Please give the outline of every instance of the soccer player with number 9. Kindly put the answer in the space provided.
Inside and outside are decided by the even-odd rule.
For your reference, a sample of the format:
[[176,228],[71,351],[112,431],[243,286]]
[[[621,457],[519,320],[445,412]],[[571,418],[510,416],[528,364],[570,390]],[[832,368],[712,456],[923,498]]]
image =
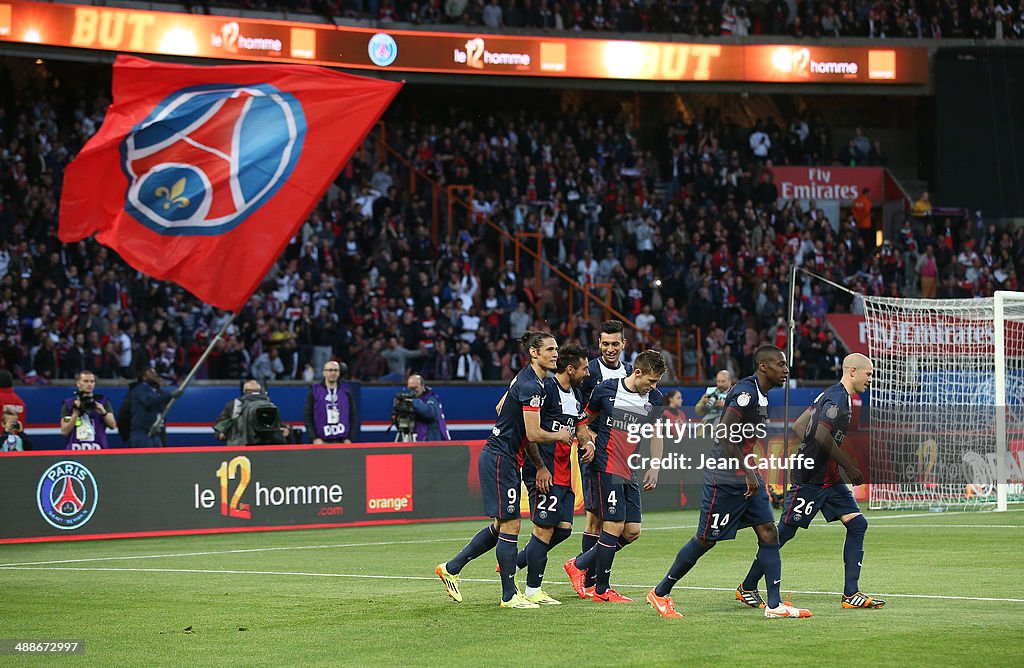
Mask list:
[[529,352],[530,364],[517,374],[499,405],[496,423],[478,459],[479,476],[485,513],[495,521],[478,532],[469,543],[450,561],[437,565],[435,572],[444,584],[446,592],[455,602],[461,602],[462,596],[459,586],[459,574],[469,561],[495,548],[502,584],[500,607],[514,609],[539,608],[538,604],[528,600],[517,591],[514,580],[520,525],[520,509],[519,492],[522,482],[521,470],[525,450],[536,467],[536,484],[541,490],[550,487],[552,477],[538,451],[537,444],[573,440],[572,430],[566,426],[552,432],[541,428],[540,412],[545,398],[543,380],[548,372],[556,369],[559,347],[552,335],[541,332],[526,332],[520,340],[522,347]]

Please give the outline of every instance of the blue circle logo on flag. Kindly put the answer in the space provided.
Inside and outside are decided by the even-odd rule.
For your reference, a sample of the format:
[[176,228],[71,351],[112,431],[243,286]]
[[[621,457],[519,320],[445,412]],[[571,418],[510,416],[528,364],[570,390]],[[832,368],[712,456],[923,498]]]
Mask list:
[[98,500],[98,490],[94,476],[86,467],[75,461],[65,460],[53,464],[42,474],[37,487],[37,506],[42,516],[50,525],[62,530],[71,530],[81,527],[90,520],[96,508]]
[[392,64],[397,57],[398,51],[398,47],[396,41],[389,34],[383,33],[376,33],[370,39],[368,45],[368,54],[372,62],[376,65],[382,67],[386,67]]
[[234,229],[274,196],[293,171],[302,150],[307,128],[302,106],[294,96],[267,84],[212,84],[186,87],[166,97],[126,136],[121,145],[121,166],[129,182],[124,209],[137,221],[161,235],[218,235]]

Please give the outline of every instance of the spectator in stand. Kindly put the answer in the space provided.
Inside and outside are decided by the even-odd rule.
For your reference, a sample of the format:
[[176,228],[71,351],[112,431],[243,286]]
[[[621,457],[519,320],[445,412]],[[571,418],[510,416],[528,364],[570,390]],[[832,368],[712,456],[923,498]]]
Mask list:
[[929,244],[925,249],[925,253],[918,257],[916,268],[920,281],[921,297],[927,299],[934,299],[936,296],[936,290],[938,273],[938,269],[933,246]]
[[864,188],[852,202],[851,212],[856,223],[856,227],[866,246],[870,248],[874,247],[876,242],[872,218],[872,201],[869,195],[870,189]]
[[927,217],[931,215],[932,207],[930,200],[930,196],[928,191],[923,191],[921,195],[913,204],[911,212],[911,215],[918,218]]
[[[876,294],[902,295],[915,286],[918,255],[900,241],[874,254],[874,239],[833,229],[820,210],[780,204],[772,170],[776,164],[832,164],[832,130],[814,110],[780,129],[780,119],[762,118],[756,128],[746,128],[713,107],[688,120],[674,119],[659,133],[666,145],[646,145],[622,117],[601,114],[600,105],[568,113],[540,107],[521,115],[498,111],[483,116],[422,101],[413,121],[402,104],[389,111],[387,144],[440,182],[475,186],[475,214],[454,209],[451,238],[431,235],[432,190],[410,176],[397,157],[366,163],[357,154],[284,252],[268,279],[238,316],[209,361],[209,377],[241,379],[254,359],[261,374],[292,378],[315,359],[350,358],[359,377],[376,379],[390,371],[380,353],[390,336],[411,351],[422,341],[429,356],[413,364],[431,378],[454,378],[462,359],[464,376],[495,376],[502,359],[502,376],[521,367],[522,356],[507,343],[537,320],[548,320],[551,329],[586,343],[587,325],[557,278],[535,286],[532,258],[521,256],[521,275],[493,261],[498,229],[545,233],[544,257],[573,276],[588,252],[615,308],[640,317],[645,303],[661,328],[677,322],[684,340],[706,337],[714,321],[729,335],[702,353],[703,374],[710,372],[727,344],[741,365],[761,340],[776,341],[775,319],[785,316],[786,274],[795,257],[835,279]],[[91,239],[65,248],[56,243],[51,226],[34,223],[52,219],[64,165],[101,123],[108,100],[82,89],[83,103],[64,111],[36,92],[43,79],[31,68],[12,77],[17,114],[7,109],[7,135],[17,134],[22,145],[0,151],[0,180],[9,194],[0,215],[0,365],[20,377],[72,377],[84,367],[109,376],[111,348],[122,376],[159,361],[171,378],[201,349],[201,332],[217,331],[226,316],[170,284],[145,279]],[[966,228],[943,218],[929,233],[912,224],[918,250],[934,245],[937,296],[974,296],[1015,285],[1024,266],[1024,232]],[[675,5],[606,5],[603,28],[633,26],[703,33],[721,30],[715,9],[674,20]],[[515,26],[548,25],[543,13],[565,10],[564,25],[591,26],[590,5],[543,6],[515,7]],[[785,32],[790,9],[781,1],[750,17],[754,33]],[[847,3],[833,7],[843,35],[867,35],[868,26]],[[826,287],[820,294],[834,310],[859,308],[848,296]],[[804,32],[814,32],[818,10],[806,5],[800,15]],[[450,19],[481,22],[482,3]],[[970,241],[981,263],[954,261]],[[755,154],[748,141],[761,132],[771,145]],[[38,145],[41,168],[26,169],[31,147]],[[416,17],[441,14],[435,6],[420,2]],[[901,35],[915,21],[904,9],[904,28],[886,28]],[[398,19],[408,15],[412,6],[392,3]],[[851,138],[850,160],[859,165],[857,138]],[[684,349],[683,365],[695,369],[694,355]],[[72,142],[36,141],[41,132]],[[462,356],[460,338],[469,343],[469,358]],[[651,155],[664,154],[663,169]],[[923,23],[932,9],[920,8]],[[776,31],[773,16],[784,19]]]
[[383,382],[405,381],[408,375],[409,365],[409,360],[424,358],[425,353],[423,349],[417,350],[411,350],[400,346],[397,337],[392,336],[387,339],[387,347],[380,355],[386,360],[388,367],[388,373],[378,379]]

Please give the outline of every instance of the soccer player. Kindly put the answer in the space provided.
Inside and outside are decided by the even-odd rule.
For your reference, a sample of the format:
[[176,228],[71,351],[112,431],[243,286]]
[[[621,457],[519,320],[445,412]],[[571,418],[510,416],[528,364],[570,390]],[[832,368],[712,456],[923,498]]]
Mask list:
[[536,484],[539,489],[548,489],[553,478],[539,453],[537,444],[573,440],[573,431],[565,425],[553,432],[541,429],[540,414],[545,395],[543,380],[547,373],[556,369],[559,348],[551,334],[540,332],[526,332],[519,341],[529,353],[531,363],[516,375],[501,403],[496,423],[479,457],[478,463],[485,513],[495,521],[483,529],[451,560],[436,567],[435,572],[443,582],[448,596],[461,603],[462,596],[459,590],[459,573],[469,561],[495,548],[502,584],[501,608],[517,609],[539,608],[538,604],[527,600],[516,590],[514,579],[520,524],[519,496],[524,448],[536,467]]
[[[792,484],[787,492],[778,529],[781,547],[796,535],[798,528],[807,528],[819,510],[828,522],[838,519],[846,526],[846,537],[843,552],[845,579],[842,607],[849,609],[883,608],[885,601],[859,592],[859,579],[863,555],[864,536],[868,525],[851,491],[841,480],[837,467],[841,467],[852,485],[863,484],[863,476],[855,462],[841,447],[851,421],[851,395],[865,391],[870,384],[873,373],[872,360],[858,352],[844,358],[842,380],[822,392],[794,424],[793,429],[802,440],[799,453],[805,455],[804,466],[792,470]],[[737,599],[752,607],[763,606],[756,588],[764,569],[756,558],[747,576],[736,592]]]
[[[589,404],[592,393],[597,386],[608,379],[624,378],[633,372],[632,365],[620,360],[625,343],[623,322],[616,320],[607,320],[601,324],[599,338],[600,355],[589,361],[589,375],[584,381],[581,387],[585,404]],[[601,531],[602,525],[596,510],[596,505],[590,494],[590,479],[589,467],[580,465],[581,487],[583,495],[586,521],[581,543],[580,556],[595,546]],[[596,585],[596,573],[588,571],[585,580],[585,586],[588,590]]]
[[734,539],[738,529],[752,526],[758,538],[757,558],[767,577],[768,599],[765,616],[771,618],[790,617],[794,618],[811,617],[809,611],[783,603],[780,596],[781,568],[778,533],[766,487],[749,458],[768,415],[768,390],[781,386],[788,380],[789,370],[785,354],[778,347],[767,345],[757,349],[754,355],[755,373],[739,381],[729,392],[721,420],[716,427],[716,441],[705,464],[700,515],[696,534],[679,552],[664,579],[647,594],[647,600],[663,618],[682,618],[669,594],[674,585],[719,541]]
[[[549,488],[543,490],[537,482],[536,468],[530,460],[525,461],[522,468],[523,478],[528,492],[534,529],[530,541],[517,557],[517,569],[527,568],[526,587],[524,595],[527,600],[542,605],[556,605],[560,602],[546,594],[541,588],[549,551],[571,535],[575,500],[571,479],[571,441],[560,441],[539,446],[540,454],[553,478]],[[585,406],[579,386],[589,373],[586,350],[578,344],[569,344],[560,348],[554,377],[544,379],[545,397],[540,415],[540,425],[543,430],[555,433],[565,425],[575,432],[575,424],[583,418]],[[593,458],[595,444],[591,441],[581,445],[580,461],[584,464]]]
[[[636,357],[633,372],[625,378],[606,380],[594,389],[583,422],[576,428],[582,442],[595,441],[595,455],[589,466],[591,494],[602,529],[595,546],[582,555],[565,563],[564,567],[577,594],[582,598],[590,598],[597,602],[631,602],[628,597],[623,596],[610,587],[609,579],[615,552],[638,538],[641,530],[641,510],[640,485],[634,481],[634,469],[630,466],[631,456],[637,452],[639,441],[639,427],[659,419],[665,401],[657,386],[666,370],[666,362],[657,350],[645,350]],[[643,475],[643,490],[656,488],[659,470],[651,467]],[[663,444],[656,433],[650,440],[651,458],[661,459]],[[596,573],[596,587],[588,590],[585,583],[585,573],[589,569]]]

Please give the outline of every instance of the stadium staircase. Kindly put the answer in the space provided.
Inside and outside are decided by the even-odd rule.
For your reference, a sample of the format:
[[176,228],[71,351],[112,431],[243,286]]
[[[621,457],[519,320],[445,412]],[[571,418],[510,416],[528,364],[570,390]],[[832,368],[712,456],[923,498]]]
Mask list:
[[696,331],[697,361],[695,373],[685,374],[682,351],[686,330],[655,325],[650,332],[641,331],[632,319],[613,306],[611,296],[613,283],[593,283],[585,286],[547,260],[542,249],[542,234],[538,231],[512,233],[490,218],[475,211],[472,204],[475,193],[472,185],[442,183],[419,169],[388,143],[386,122],[380,121],[364,144],[359,156],[367,168],[385,162],[390,165],[395,186],[400,192],[419,195],[430,204],[432,241],[458,245],[455,236],[460,230],[474,227],[480,232],[479,237],[491,248],[496,248],[498,267],[504,267],[507,260],[512,260],[517,276],[533,275],[526,285],[539,302],[546,299],[573,304],[573,314],[567,318],[567,332],[571,336],[580,322],[591,322],[614,318],[622,321],[642,349],[654,348],[667,353],[674,378],[683,382],[698,382],[703,380],[703,360],[700,331]]

